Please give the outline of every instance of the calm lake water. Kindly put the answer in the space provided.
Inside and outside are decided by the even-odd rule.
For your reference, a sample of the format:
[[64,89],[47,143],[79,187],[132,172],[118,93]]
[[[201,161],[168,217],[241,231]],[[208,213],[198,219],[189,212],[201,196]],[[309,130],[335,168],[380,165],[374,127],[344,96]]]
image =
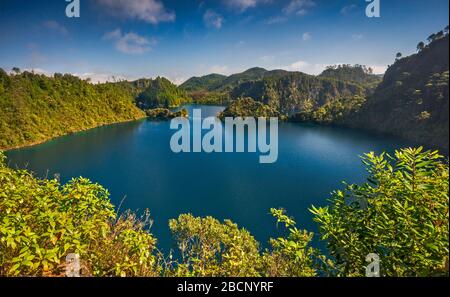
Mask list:
[[[56,173],[60,174],[62,182],[81,176],[86,177],[110,190],[112,202],[117,206],[126,196],[121,209],[141,210],[150,209],[154,223],[152,230],[159,240],[159,247],[166,251],[174,247],[167,221],[183,213],[191,213],[197,216],[212,216],[221,220],[229,219],[248,229],[264,246],[271,237],[280,235],[274,220],[268,213],[271,207],[284,207],[297,221],[299,226],[314,231],[318,230],[308,209],[311,205],[325,206],[332,190],[342,188],[342,182],[359,183],[365,180],[365,170],[358,156],[370,151],[392,151],[396,148],[405,147],[407,143],[395,139],[376,136],[346,129],[289,123],[281,123],[279,129],[279,158],[275,164],[259,164],[259,154],[243,153],[208,154],[204,153],[174,154],[170,148],[170,139],[175,131],[170,129],[170,122],[140,121],[103,127],[60,138],[41,145],[7,152],[9,166],[27,168],[40,177],[51,176]],[[216,115],[224,107],[210,106],[197,106],[204,117]],[[191,115],[194,106],[188,106]]]

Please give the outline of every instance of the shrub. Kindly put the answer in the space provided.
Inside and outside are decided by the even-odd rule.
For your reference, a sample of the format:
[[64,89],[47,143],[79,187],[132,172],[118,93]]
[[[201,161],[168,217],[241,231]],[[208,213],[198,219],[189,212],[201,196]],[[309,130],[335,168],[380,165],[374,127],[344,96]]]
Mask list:
[[40,276],[63,275],[65,266],[65,257],[70,253],[79,254],[83,264],[83,274],[101,276],[157,275],[154,266],[156,262],[155,257],[152,253],[156,241],[151,234],[144,230],[142,222],[137,222],[134,215],[125,215],[116,220],[117,216],[109,199],[109,192],[102,187],[82,178],[74,179],[62,187],[57,180],[37,179],[25,170],[13,170],[4,166],[4,155],[0,154],[0,275],[12,276],[19,275]]
[[381,260],[381,275],[386,276],[431,276],[448,274],[449,248],[449,163],[442,163],[442,157],[437,152],[425,151],[421,148],[415,149],[410,148],[397,151],[394,157],[386,154],[376,155],[372,153],[366,154],[363,160],[369,172],[368,182],[362,185],[348,185],[345,190],[334,192],[331,201],[331,206],[323,208],[311,208],[315,216],[315,221],[319,223],[323,239],[327,241],[329,250],[334,259],[337,275],[352,276],[365,276],[365,257],[370,253],[377,253]]
[[259,244],[247,230],[243,229],[239,229],[237,225],[228,220],[222,223],[212,217],[200,218],[196,218],[189,214],[187,215],[182,215],[176,220],[171,220],[169,224],[171,230],[178,245],[182,259],[181,263],[175,263],[170,274],[178,276],[215,277],[222,276],[226,277],[230,276],[239,277],[253,277],[260,276],[260,268],[261,262],[260,255],[258,250]]

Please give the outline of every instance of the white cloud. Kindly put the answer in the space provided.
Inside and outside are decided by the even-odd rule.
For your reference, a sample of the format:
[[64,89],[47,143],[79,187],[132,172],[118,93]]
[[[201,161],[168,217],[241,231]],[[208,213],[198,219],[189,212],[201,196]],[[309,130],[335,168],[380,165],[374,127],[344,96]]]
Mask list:
[[276,57],[272,55],[268,55],[260,57],[260,61],[261,60],[266,63],[268,63],[274,61],[274,60]]
[[370,65],[369,68],[370,66],[373,70],[374,74],[384,74],[386,71],[388,67],[386,66],[388,65]]
[[224,20],[224,18],[219,14],[211,10],[207,10],[204,15],[203,18],[204,22],[207,27],[213,27],[217,29],[219,29],[222,27]]
[[346,14],[356,9],[357,7],[357,5],[353,4],[345,6],[340,10],[341,15],[342,14]]
[[42,24],[45,29],[56,32],[64,36],[68,35],[69,33],[66,27],[53,20],[48,20],[50,21],[46,21]]
[[283,69],[289,71],[298,71],[313,75],[317,75],[321,73],[326,67],[328,65],[324,64],[312,64],[308,62],[300,60],[293,63],[287,66],[283,66],[278,68]]
[[282,23],[286,21],[288,20],[286,19],[289,19],[284,16],[275,16],[273,17],[272,17],[266,20],[265,23],[269,25]]
[[229,74],[229,68],[227,66],[223,65],[215,65],[211,67],[210,66],[209,72],[211,73],[227,75]]
[[167,76],[168,81],[169,80],[174,84],[178,86],[182,84],[187,80],[186,77],[174,76]]
[[269,2],[272,0],[223,0],[228,6],[239,11],[239,12],[243,12],[248,9],[251,8],[255,7],[260,4]]
[[358,40],[364,39],[362,38],[365,37],[361,34],[353,34],[352,37],[352,39],[357,41]]
[[174,21],[176,17],[175,13],[167,10],[162,2],[158,0],[96,0],[97,3],[102,7],[110,14],[117,17],[121,17],[126,18],[140,20],[149,23],[153,24],[157,24],[161,22],[169,22]]
[[294,15],[299,16],[303,16],[307,14],[308,13],[308,9],[316,5],[315,4],[312,0],[291,0],[288,5],[283,8],[282,10],[282,14],[277,16],[274,16],[266,20],[265,23],[269,25],[282,23],[288,20],[288,16]]
[[121,52],[127,54],[142,54],[151,50],[151,46],[157,42],[155,40],[151,40],[141,36],[135,33],[131,32],[125,34],[124,35],[120,29],[106,33],[103,37],[107,40],[114,40],[116,49]]
[[311,33],[307,32],[306,32],[302,34],[302,39],[303,41],[307,41],[311,39],[312,35],[311,37]]
[[[325,70],[327,66],[332,65],[353,64],[351,63],[344,63],[338,62],[340,63],[320,64],[316,64],[310,63],[306,61],[301,60],[293,63],[287,66],[278,67],[279,69],[283,69],[289,71],[298,71],[309,74],[314,75],[319,75]],[[367,65],[367,66],[372,68],[375,74],[383,74],[387,70],[387,66],[385,65]]]
[[291,0],[291,1],[283,10],[284,13],[288,15],[292,15],[294,14],[299,16],[303,16],[307,13],[307,9],[314,6],[316,4],[311,0]]
[[[23,71],[31,72],[37,74],[44,75],[48,77],[54,76],[52,75],[54,74],[44,69],[40,68],[25,68],[27,69],[23,69]],[[12,73],[12,70],[9,72]]]
[[[109,82],[124,80],[135,80],[136,78],[110,72],[94,72],[76,73],[70,73],[70,74],[79,78],[85,80],[89,79],[93,84]],[[44,75],[48,77],[53,77],[55,73],[41,68],[27,68],[22,71],[34,72],[32,73]]]
[[133,78],[128,77],[124,75],[109,73],[102,73],[88,72],[86,73],[73,73],[72,75],[76,76],[84,80],[85,80],[89,79],[93,84],[109,82],[112,82],[124,80],[133,80]]

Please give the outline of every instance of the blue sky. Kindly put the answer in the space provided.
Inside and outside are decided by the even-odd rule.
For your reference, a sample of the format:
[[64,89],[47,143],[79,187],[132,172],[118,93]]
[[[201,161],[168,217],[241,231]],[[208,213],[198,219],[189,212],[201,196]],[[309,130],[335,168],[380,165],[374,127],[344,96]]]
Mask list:
[[65,11],[67,2],[63,0],[0,0],[0,67],[8,70],[14,66],[50,74],[54,72],[71,73],[84,78],[90,77],[95,81],[105,81],[113,76],[131,79],[146,77],[164,76],[179,84],[190,77],[212,73],[232,74],[256,66],[272,69],[279,68],[317,74],[327,65],[340,63],[363,64],[371,66],[379,73],[392,63],[397,52],[401,52],[405,55],[413,53],[418,42],[448,25],[449,0],[381,0],[381,18],[367,18],[365,14],[366,0],[81,0],[81,18],[66,18]]

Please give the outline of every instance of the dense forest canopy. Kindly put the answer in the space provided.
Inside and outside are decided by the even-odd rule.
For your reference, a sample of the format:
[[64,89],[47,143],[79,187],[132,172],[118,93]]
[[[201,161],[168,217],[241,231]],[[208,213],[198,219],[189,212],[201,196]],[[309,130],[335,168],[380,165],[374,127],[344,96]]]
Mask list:
[[173,107],[177,107],[183,104],[189,103],[191,100],[186,93],[171,82],[167,78],[158,77],[153,80],[149,80],[148,86],[137,96],[137,100],[138,106],[144,109],[160,107],[169,108]]
[[22,73],[16,68],[10,76],[0,69],[0,149],[4,149],[41,142],[59,136],[108,124],[139,119],[145,116],[144,112],[137,108],[132,95],[129,90],[118,84],[109,83],[96,85],[67,74],[56,74],[52,77],[26,72]]
[[340,80],[357,83],[364,84],[369,86],[374,87],[381,82],[383,76],[379,75],[373,74],[373,69],[364,65],[360,65],[358,64],[354,65],[344,64],[338,65],[329,66],[319,75],[322,77],[334,78]]

